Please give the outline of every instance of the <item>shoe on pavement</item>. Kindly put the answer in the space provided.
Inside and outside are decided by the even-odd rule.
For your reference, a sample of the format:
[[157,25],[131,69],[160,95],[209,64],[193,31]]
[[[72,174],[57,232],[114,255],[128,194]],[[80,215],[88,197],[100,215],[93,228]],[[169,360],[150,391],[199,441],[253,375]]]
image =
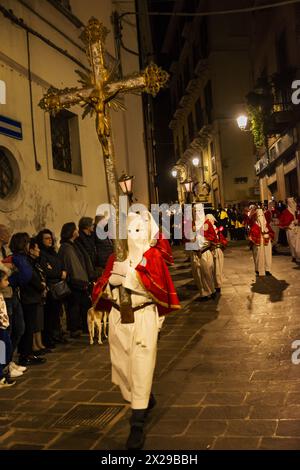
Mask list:
[[9,365],[12,368],[18,370],[22,372],[24,372],[28,369],[26,367],[22,366],[16,364],[15,362],[11,361]]
[[19,360],[19,363],[24,366],[33,365],[38,365],[43,364],[47,362],[46,358],[42,357],[38,357],[34,355],[29,355],[31,356],[26,356],[22,357],[22,355]]
[[15,379],[13,378],[17,378],[23,375],[23,372],[14,368],[9,365],[8,371],[9,369],[9,374],[10,378]]
[[135,450],[142,449],[145,441],[145,434],[142,426],[138,426],[132,425],[131,428],[129,436],[126,443],[126,449],[129,450]]
[[266,272],[266,276],[272,276],[271,272],[267,271]]
[[0,380],[0,389],[3,388],[7,388],[13,386],[16,382],[11,380],[4,377]]

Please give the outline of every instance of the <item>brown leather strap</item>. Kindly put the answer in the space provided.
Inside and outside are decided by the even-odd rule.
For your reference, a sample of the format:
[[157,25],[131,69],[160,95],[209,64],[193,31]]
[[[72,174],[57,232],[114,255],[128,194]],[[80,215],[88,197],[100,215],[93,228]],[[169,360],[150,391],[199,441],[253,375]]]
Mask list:
[[[132,308],[133,312],[135,312],[146,307],[151,305],[155,305],[154,302],[148,302],[144,303],[138,306]],[[119,311],[120,311],[120,306],[117,304],[113,302],[112,301],[112,306],[115,308]]]

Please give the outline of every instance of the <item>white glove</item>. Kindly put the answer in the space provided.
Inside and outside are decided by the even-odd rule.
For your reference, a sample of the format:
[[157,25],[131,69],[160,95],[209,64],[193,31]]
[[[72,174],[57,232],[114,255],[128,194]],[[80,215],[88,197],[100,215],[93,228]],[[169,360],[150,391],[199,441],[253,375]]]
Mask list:
[[120,286],[124,280],[126,275],[129,268],[129,262],[130,261],[126,260],[122,262],[115,261],[114,263],[111,275],[109,279],[109,283],[114,286]]
[[125,277],[128,271],[129,267],[129,261],[127,258],[126,260],[121,262],[115,261],[113,265],[112,272],[112,274],[117,274],[121,276]]

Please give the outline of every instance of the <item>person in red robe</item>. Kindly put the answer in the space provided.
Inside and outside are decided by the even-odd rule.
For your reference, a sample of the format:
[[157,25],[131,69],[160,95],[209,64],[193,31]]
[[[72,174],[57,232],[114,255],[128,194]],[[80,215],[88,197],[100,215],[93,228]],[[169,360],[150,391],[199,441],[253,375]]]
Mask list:
[[286,230],[287,240],[290,248],[290,252],[292,257],[292,261],[296,263],[296,245],[298,234],[297,205],[295,199],[292,197],[287,199],[287,208],[283,210],[284,211],[280,214],[279,221],[279,227]]
[[250,228],[249,237],[253,254],[256,275],[262,276],[267,275],[271,275],[272,263],[272,241],[274,238],[274,233],[270,225],[267,221],[264,214],[262,209],[257,209],[256,214],[253,214],[252,219],[252,224]]
[[214,260],[212,252],[214,245],[218,243],[218,238],[211,222],[205,215],[204,224],[202,219],[198,221],[199,225],[197,228],[197,221],[195,225],[196,239],[198,242],[198,249],[193,251],[191,263],[192,271],[195,282],[199,290],[200,296],[199,301],[208,301],[215,298],[216,292],[214,278]]
[[[121,262],[115,261],[115,256],[111,255],[103,274],[95,284],[92,295],[93,305],[96,310],[105,310],[110,312],[109,321],[109,342],[112,367],[112,382],[119,386],[124,399],[131,403],[132,415],[130,420],[131,428],[126,444],[126,448],[135,450],[143,447],[145,436],[144,426],[147,415],[156,402],[151,391],[156,358],[158,333],[165,315],[180,308],[180,304],[170,275],[166,263],[172,263],[173,259],[169,243],[163,236],[157,238],[158,228],[149,212],[144,215],[129,213],[128,218],[128,255],[125,261]],[[132,316],[125,315],[121,308],[119,291],[124,288],[131,293]]]
[[[220,293],[223,281],[224,257],[224,251],[228,243],[226,239],[223,234],[223,227],[218,227],[214,224],[217,222],[213,214],[208,214],[206,218],[210,223],[209,228],[207,232],[207,236],[211,242],[211,250],[213,255],[214,265],[214,281],[216,292]],[[214,232],[213,234],[212,229]]]

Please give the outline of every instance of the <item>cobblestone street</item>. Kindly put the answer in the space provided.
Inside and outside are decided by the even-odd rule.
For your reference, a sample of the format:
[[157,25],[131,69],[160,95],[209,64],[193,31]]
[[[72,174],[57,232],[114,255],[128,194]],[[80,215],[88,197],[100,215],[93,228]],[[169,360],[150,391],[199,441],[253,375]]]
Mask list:
[[[273,277],[255,278],[252,257],[247,245],[241,243],[227,249],[225,257],[225,281],[221,296],[205,303],[197,301],[197,293],[185,255],[180,251],[175,252],[176,264],[172,272],[184,309],[166,319],[160,338],[157,365],[153,390],[158,402],[148,422],[145,448],[154,450],[185,449],[300,449],[300,366],[292,363],[292,342],[300,338],[300,266],[292,263],[289,256],[273,256]],[[108,344],[89,346],[87,335],[75,340],[47,355],[47,364],[30,368],[13,388],[0,391],[0,449],[88,449],[109,450],[123,449],[129,430],[130,409],[110,380],[110,368]]]

